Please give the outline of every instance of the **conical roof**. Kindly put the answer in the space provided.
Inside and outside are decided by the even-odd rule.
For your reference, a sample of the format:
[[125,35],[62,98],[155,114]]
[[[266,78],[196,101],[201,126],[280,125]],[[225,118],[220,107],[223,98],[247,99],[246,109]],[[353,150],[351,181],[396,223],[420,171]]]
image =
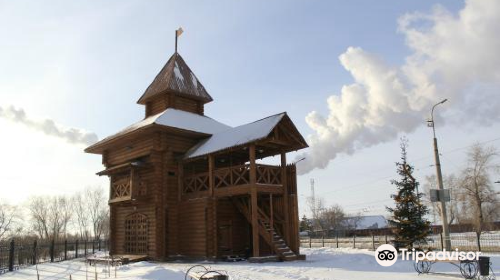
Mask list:
[[145,104],[148,99],[168,91],[191,98],[200,100],[204,103],[210,102],[213,100],[204,87],[182,58],[179,53],[175,52],[170,58],[165,65],[157,75],[153,81],[148,87],[137,103],[141,104]]

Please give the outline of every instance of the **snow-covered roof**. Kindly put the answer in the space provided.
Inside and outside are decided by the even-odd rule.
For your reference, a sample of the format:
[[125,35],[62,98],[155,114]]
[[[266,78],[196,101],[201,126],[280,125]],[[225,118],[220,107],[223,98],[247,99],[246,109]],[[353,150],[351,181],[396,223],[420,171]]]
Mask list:
[[203,101],[205,103],[209,102],[213,100],[204,87],[180,55],[176,51],[170,58],[138,101],[139,104],[145,104],[146,100],[168,90]]
[[231,127],[206,116],[204,116],[188,112],[171,108],[169,108],[158,114],[148,117],[141,121],[127,127],[121,131],[115,134],[105,138],[97,143],[87,148],[87,150],[121,136],[153,124],[190,131],[211,135],[226,130],[231,129]]
[[286,114],[284,113],[280,113],[257,121],[222,131],[216,133],[207,139],[200,142],[188,151],[185,156],[186,159],[193,158],[229,148],[241,145],[267,137],[273,129],[281,120]]

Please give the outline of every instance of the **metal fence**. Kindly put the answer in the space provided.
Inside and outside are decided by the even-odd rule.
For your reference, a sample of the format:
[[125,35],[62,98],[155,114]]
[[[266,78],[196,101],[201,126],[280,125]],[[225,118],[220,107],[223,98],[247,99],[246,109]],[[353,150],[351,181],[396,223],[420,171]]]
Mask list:
[[[375,250],[379,246],[383,244],[389,244],[394,240],[394,236],[390,235],[353,236],[343,236],[332,234],[328,234],[330,235],[301,237],[300,242],[302,247],[313,248],[327,247],[334,248],[351,248]],[[450,233],[450,239],[453,250],[458,249],[464,251],[500,252],[500,232],[485,232],[480,235],[479,242],[476,233],[472,232],[466,232],[464,233]],[[442,250],[444,241],[442,233],[429,235],[426,243],[414,244],[417,247],[427,250]]]
[[66,241],[68,240],[58,242],[50,241],[41,242],[37,241],[28,242],[24,242],[12,240],[11,242],[0,243],[0,274],[10,271],[16,270],[29,265],[33,265],[46,262],[55,262],[73,259],[87,256],[88,255],[96,253],[98,251],[105,251],[109,249],[109,244],[107,240],[102,240],[82,241],[78,240],[72,241]]

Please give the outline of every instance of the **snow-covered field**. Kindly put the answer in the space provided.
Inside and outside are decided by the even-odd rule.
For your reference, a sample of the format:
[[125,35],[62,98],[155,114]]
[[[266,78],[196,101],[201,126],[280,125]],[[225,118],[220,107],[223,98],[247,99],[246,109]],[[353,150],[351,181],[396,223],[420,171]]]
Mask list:
[[[224,270],[230,275],[231,279],[252,280],[268,279],[272,280],[293,279],[297,280],[336,279],[417,279],[421,280],[438,279],[458,279],[459,269],[449,264],[442,263],[433,265],[433,271],[438,273],[418,276],[414,270],[413,265],[410,261],[399,261],[391,267],[382,267],[377,264],[372,251],[351,249],[314,248],[301,250],[308,256],[306,261],[254,264],[245,262],[231,263],[200,263],[215,270]],[[158,280],[162,279],[175,280],[183,280],[185,271],[195,263],[164,263],[140,262],[122,266],[117,269],[117,279],[129,280],[144,279]],[[55,279],[69,279],[70,273],[73,280],[86,279],[86,266],[82,259],[55,263],[44,264],[37,266],[42,280]],[[28,267],[15,272],[4,274],[0,276],[2,280],[36,279],[36,272],[34,267]],[[97,266],[99,279],[115,279],[113,268],[111,272],[111,277],[106,277],[106,266]],[[494,255],[491,259],[495,273],[500,276],[500,255]],[[95,267],[88,267],[88,279],[94,279]]]

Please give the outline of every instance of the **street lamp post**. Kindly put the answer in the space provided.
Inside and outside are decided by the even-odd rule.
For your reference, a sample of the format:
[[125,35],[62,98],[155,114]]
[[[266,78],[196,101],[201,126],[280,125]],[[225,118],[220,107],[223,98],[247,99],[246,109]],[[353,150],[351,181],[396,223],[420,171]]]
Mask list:
[[438,147],[435,129],[435,125],[433,116],[434,110],[438,105],[445,103],[448,99],[445,99],[440,102],[436,104],[432,107],[430,124],[433,129],[433,141],[435,161],[439,193],[440,193],[439,197],[441,212],[441,216],[444,238],[444,247],[447,251],[451,251],[451,242],[450,238],[448,221],[447,217],[446,204],[442,195],[444,189],[442,176],[441,167],[439,156]]

